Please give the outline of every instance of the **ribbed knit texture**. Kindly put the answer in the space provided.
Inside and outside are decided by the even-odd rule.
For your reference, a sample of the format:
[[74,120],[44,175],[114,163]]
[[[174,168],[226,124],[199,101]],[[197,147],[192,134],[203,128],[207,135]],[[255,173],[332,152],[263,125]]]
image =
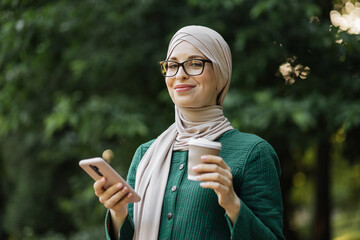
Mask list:
[[[282,204],[279,180],[280,172],[279,160],[271,145],[264,140],[254,135],[242,133],[236,130],[231,130],[217,140],[223,145],[220,155],[230,167],[233,175],[234,190],[241,200],[241,207],[239,215],[233,227],[219,203],[217,197],[213,190],[200,188],[198,181],[191,181],[187,179],[187,151],[174,151],[163,204],[159,234],[158,239],[177,239],[181,240],[194,239],[212,239],[216,240],[227,239],[240,239],[244,240],[257,239],[284,239],[282,232]],[[127,182],[134,187],[136,170],[141,159],[153,141],[141,145],[137,150],[130,167]],[[129,214],[120,230],[119,240],[131,240],[134,232],[132,219],[133,209],[133,204],[128,205]],[[105,223],[107,227],[106,236],[110,239],[111,224],[109,214],[107,214]]]

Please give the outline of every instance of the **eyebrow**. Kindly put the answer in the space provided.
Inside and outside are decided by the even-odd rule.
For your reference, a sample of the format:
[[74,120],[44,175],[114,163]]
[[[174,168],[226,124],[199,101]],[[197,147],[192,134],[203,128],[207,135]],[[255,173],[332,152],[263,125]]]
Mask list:
[[[189,59],[207,59],[203,56],[199,55],[192,55],[187,58]],[[176,57],[173,57],[169,58],[169,60],[177,60],[177,58]]]

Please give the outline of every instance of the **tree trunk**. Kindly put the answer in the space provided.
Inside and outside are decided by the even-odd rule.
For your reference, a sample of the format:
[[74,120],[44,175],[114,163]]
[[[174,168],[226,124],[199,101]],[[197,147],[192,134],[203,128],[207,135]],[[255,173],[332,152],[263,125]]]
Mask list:
[[329,141],[330,138],[323,138],[318,145],[317,154],[316,179],[316,190],[315,194],[316,198],[315,207],[315,214],[313,235],[312,239],[317,240],[330,240],[330,179],[329,175],[330,169],[330,149],[331,147]]
[[286,163],[282,164],[282,171],[281,182],[283,201],[283,207],[284,211],[283,218],[283,232],[286,239],[293,240],[297,240],[299,239],[296,231],[291,228],[290,224],[292,216],[294,212],[294,206],[290,201],[290,194],[292,186],[292,178],[295,172],[290,170],[284,165],[288,165],[287,161]]
[[294,211],[295,205],[290,201],[290,197],[292,186],[293,188],[292,181],[294,175],[297,171],[295,161],[291,153],[290,147],[286,138],[273,138],[272,143],[275,149],[280,160],[281,166],[281,179],[280,177],[282,194],[283,204],[283,232],[286,239],[293,240],[299,240],[297,233],[290,225],[291,219]]

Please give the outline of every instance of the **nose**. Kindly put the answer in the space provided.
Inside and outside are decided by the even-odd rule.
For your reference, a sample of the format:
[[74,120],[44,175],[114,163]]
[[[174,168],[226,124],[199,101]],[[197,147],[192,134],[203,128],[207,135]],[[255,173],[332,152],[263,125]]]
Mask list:
[[178,73],[177,71],[176,78],[180,80],[183,79],[183,80],[189,78],[189,74],[188,76],[187,74],[184,70],[183,66],[179,66]]

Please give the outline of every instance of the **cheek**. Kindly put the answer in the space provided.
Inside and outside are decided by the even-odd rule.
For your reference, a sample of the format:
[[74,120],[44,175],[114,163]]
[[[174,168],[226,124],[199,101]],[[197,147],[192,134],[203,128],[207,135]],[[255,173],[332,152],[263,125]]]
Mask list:
[[216,89],[216,78],[215,73],[212,67],[209,66],[209,68],[205,70],[203,74],[204,78],[204,82],[211,87],[215,86]]
[[215,78],[213,74],[208,74],[203,80],[203,94],[206,99],[213,104],[216,104],[217,94],[218,96],[217,87],[217,83]]
[[217,91],[216,84],[213,83],[215,82],[211,82],[207,87],[206,91],[206,95],[209,97],[207,98],[213,100],[217,98],[217,93],[218,95]]
[[168,89],[169,87],[170,84],[171,86],[171,82],[169,78],[165,77],[165,82]]
[[213,75],[211,74],[206,75],[208,76],[203,76],[205,77],[202,82],[203,85],[207,92],[212,93],[217,92],[217,84],[215,79]]
[[173,85],[174,79],[172,78],[165,78],[165,80],[166,86],[170,94],[172,95],[173,89]]

